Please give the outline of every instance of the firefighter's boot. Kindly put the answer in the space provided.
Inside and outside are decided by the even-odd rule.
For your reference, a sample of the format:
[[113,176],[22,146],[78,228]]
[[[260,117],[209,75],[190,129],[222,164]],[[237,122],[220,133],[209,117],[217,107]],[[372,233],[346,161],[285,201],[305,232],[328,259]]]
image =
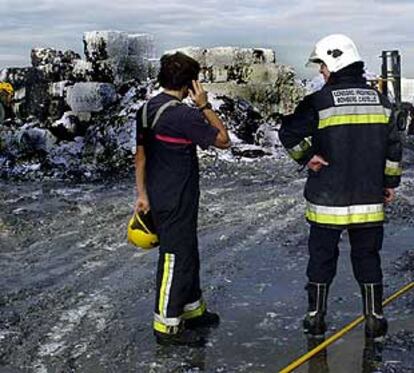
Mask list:
[[311,336],[323,336],[326,331],[325,317],[326,313],[327,305],[327,298],[329,286],[327,283],[319,283],[309,282],[306,287],[308,294],[308,311],[303,322],[304,332],[305,333]]
[[383,315],[382,299],[383,295],[383,285],[379,283],[377,284],[364,283],[360,285],[362,294],[364,314],[366,319],[365,324],[365,334],[366,338],[375,339],[380,339],[386,335],[388,327],[388,324],[386,319]]
[[185,327],[189,329],[206,328],[213,327],[213,328],[218,326],[220,322],[220,318],[218,314],[206,310],[202,315],[194,318],[192,318],[185,320]]
[[177,333],[172,333],[170,334],[164,333],[154,330],[154,336],[155,334],[157,344],[165,346],[182,346],[197,347],[201,347],[205,346],[206,342],[205,338],[199,335],[194,331],[185,328],[181,325]]

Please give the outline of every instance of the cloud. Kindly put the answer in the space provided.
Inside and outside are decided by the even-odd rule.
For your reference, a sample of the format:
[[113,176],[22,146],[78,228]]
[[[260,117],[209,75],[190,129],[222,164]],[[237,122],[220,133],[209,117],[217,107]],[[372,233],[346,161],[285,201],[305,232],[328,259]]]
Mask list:
[[34,46],[49,46],[59,48],[70,48],[82,53],[82,32],[97,29],[115,29],[133,32],[150,32],[155,35],[160,53],[166,49],[187,45],[213,46],[222,45],[263,46],[275,48],[280,60],[295,65],[301,74],[305,74],[304,63],[314,44],[319,38],[331,33],[344,32],[354,39],[372,70],[379,71],[379,56],[382,49],[400,49],[403,54],[403,68],[407,75],[414,76],[414,58],[404,58],[414,54],[414,41],[412,37],[412,15],[414,11],[414,3],[410,0],[367,0],[363,2],[356,0],[329,1],[325,0],[211,0],[182,0],[178,2],[163,0],[120,0],[116,2],[108,0],[0,0],[0,13],[2,17],[0,30],[0,68],[10,64],[21,65],[29,64],[30,49]]

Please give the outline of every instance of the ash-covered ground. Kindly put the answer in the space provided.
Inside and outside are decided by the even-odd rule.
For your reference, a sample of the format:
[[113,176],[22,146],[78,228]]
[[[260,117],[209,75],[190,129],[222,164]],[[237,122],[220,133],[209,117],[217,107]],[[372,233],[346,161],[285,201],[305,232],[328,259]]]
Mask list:
[[[113,183],[73,184],[60,182],[0,181],[0,372],[276,372],[307,350],[308,344],[302,333],[301,321],[306,308],[306,299],[304,291],[308,227],[303,216],[304,206],[302,192],[306,174],[297,172],[297,166],[278,150],[272,157],[226,162],[206,157],[202,163],[202,193],[199,230],[203,286],[209,307],[221,314],[222,324],[208,335],[208,347],[200,349],[158,347],[155,343],[151,330],[157,251],[143,252],[129,245],[126,240],[126,224],[132,212],[135,197],[133,175],[124,181]],[[363,329],[359,327],[333,346],[326,353],[298,370],[313,372],[414,372],[414,293],[410,292],[386,308],[391,330],[382,347],[364,346]],[[405,174],[396,201],[389,209],[385,243],[382,254],[387,296],[414,279],[414,150],[405,149]],[[328,321],[331,334],[359,315],[362,307],[358,288],[351,272],[347,234],[343,235],[338,273],[330,294]]]

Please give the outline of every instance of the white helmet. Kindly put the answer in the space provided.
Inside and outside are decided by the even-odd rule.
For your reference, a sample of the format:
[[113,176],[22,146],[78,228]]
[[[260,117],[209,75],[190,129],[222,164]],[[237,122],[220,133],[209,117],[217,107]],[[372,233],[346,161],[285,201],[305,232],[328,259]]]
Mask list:
[[311,63],[319,63],[324,62],[330,72],[336,72],[349,65],[356,62],[361,61],[361,59],[356,46],[350,38],[341,34],[334,34],[326,37],[317,42],[314,49],[311,54],[308,61],[307,66]]

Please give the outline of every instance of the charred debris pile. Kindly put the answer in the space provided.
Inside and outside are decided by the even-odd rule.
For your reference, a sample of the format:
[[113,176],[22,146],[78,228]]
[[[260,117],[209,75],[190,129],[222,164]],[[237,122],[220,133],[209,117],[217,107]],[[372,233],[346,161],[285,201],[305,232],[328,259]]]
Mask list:
[[[61,51],[49,48],[36,48],[31,51],[31,67],[21,68],[5,68],[0,73],[0,81],[10,82],[15,90],[12,114],[0,128],[0,177],[16,179],[57,179],[98,180],[104,178],[126,176],[132,172],[135,147],[135,122],[136,112],[146,99],[157,93],[156,78],[159,60],[156,56],[154,38],[148,34],[132,34],[116,31],[95,31],[83,33],[84,57],[73,51]],[[292,68],[277,63],[275,53],[271,49],[226,47],[206,49],[189,47],[179,49],[197,59],[202,66],[201,79],[206,85],[211,101],[231,130],[234,147],[221,155],[224,159],[257,158],[274,155],[279,145],[277,134],[279,115],[291,111],[304,94],[304,87],[296,78]]]

